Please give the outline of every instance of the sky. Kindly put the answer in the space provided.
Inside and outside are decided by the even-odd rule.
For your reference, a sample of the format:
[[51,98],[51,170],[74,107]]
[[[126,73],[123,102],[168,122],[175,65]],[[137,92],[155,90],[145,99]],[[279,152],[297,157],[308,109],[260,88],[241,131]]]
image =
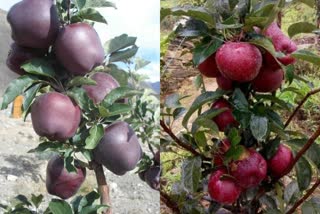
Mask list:
[[[103,43],[108,40],[114,37],[125,33],[131,36],[137,37],[137,41],[136,43],[139,49],[137,56],[152,62],[139,72],[149,76],[151,82],[159,81],[160,77],[160,0],[113,0],[117,7],[117,9],[109,8],[98,9],[108,22],[108,25],[97,23],[95,27]],[[0,0],[0,8],[4,10],[8,11],[11,6],[20,0]]]

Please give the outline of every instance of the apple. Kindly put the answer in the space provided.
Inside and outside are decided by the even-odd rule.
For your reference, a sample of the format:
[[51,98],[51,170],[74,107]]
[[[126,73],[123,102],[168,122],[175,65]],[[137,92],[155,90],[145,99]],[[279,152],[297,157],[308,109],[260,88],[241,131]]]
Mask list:
[[75,134],[78,127],[80,123],[81,117],[81,112],[79,107],[67,96],[61,93],[55,92],[50,92],[37,97],[31,107],[31,114],[32,124],[35,131],[39,136],[46,137],[52,141],[64,141],[70,138]]
[[88,24],[84,23],[76,23],[65,26],[59,33],[57,39],[54,46],[57,58],[62,65],[73,75],[80,75],[82,76],[91,71],[94,67],[102,64],[104,59],[104,50],[98,35],[94,28]]
[[268,169],[270,173],[273,177],[279,178],[285,175],[283,174],[292,163],[294,159],[292,152],[290,148],[283,144],[280,144],[276,153],[272,158],[267,161]]
[[198,65],[198,68],[199,70],[204,76],[209,77],[216,77],[220,76],[220,73],[216,64],[215,55],[215,53],[214,53]]
[[24,75],[26,73],[25,72],[21,67],[24,63],[31,59],[44,56],[47,52],[47,49],[40,49],[28,48],[20,46],[16,43],[12,43],[11,46],[11,50],[9,51],[6,63],[9,69],[16,73],[20,75]]
[[68,172],[64,165],[64,159],[58,155],[52,157],[48,163],[46,173],[46,187],[49,194],[57,196],[63,199],[67,199],[75,195],[84,181],[86,176],[86,169],[82,167],[76,167],[77,172]]
[[84,85],[83,87],[87,93],[88,96],[97,104],[101,102],[110,91],[120,86],[118,82],[110,75],[106,73],[102,72],[97,72],[92,75],[91,78],[92,79],[96,81],[96,85]]
[[267,163],[265,159],[256,151],[253,149],[249,149],[244,151],[240,158],[240,159],[235,161],[230,164],[230,171],[231,175],[235,178],[238,184],[239,185],[243,188],[248,188],[255,187],[259,185],[261,181],[265,179],[267,174]]
[[12,39],[19,45],[24,47],[35,48],[47,48],[53,44],[58,34],[60,23],[59,18],[56,7],[53,0],[22,0],[11,7],[7,15],[7,19],[11,27],[12,31]]
[[219,48],[216,54],[216,63],[222,75],[234,81],[243,82],[247,82],[253,80],[257,76],[262,65],[262,57],[261,53],[257,47],[251,44],[243,42],[227,42]]
[[223,140],[219,142],[218,146],[218,150],[214,155],[214,165],[217,166],[222,166],[224,164],[223,161],[225,153],[230,149],[231,145],[230,141],[226,138],[224,139]]
[[208,188],[209,194],[211,198],[219,203],[224,204],[233,204],[239,197],[242,191],[241,187],[237,185],[237,184],[233,178],[224,175],[227,175],[227,171],[224,169],[220,169],[212,173],[209,179]]
[[282,69],[272,70],[274,69],[264,66],[263,66],[259,74],[252,82],[252,89],[258,92],[273,92],[280,88],[283,80],[284,78],[284,73]]
[[161,170],[159,166],[151,166],[150,168],[145,171],[144,176],[145,181],[152,189],[159,190],[160,188],[160,178]]
[[219,88],[226,91],[233,90],[234,86],[233,88],[233,81],[229,79],[228,78],[221,75],[216,78],[217,84]]
[[232,110],[230,105],[227,101],[223,99],[219,99],[212,104],[211,108],[214,109],[219,109],[226,108],[226,110],[213,118],[213,120],[217,125],[219,129],[219,131],[223,131],[222,132],[229,126],[237,125],[238,124],[232,114]]
[[117,175],[122,175],[131,170],[135,168],[138,162],[141,158],[142,152],[138,139],[132,128],[125,122],[119,121],[113,123],[105,128],[104,136],[103,137],[97,146],[93,151],[94,160],[98,163],[103,165],[112,172]]

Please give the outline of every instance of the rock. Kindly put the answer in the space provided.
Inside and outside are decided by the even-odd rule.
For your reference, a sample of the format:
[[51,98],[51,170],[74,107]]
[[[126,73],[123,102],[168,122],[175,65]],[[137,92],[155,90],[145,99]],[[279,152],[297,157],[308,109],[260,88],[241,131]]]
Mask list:
[[15,181],[19,178],[18,177],[14,175],[8,174],[7,176],[7,180],[10,181]]

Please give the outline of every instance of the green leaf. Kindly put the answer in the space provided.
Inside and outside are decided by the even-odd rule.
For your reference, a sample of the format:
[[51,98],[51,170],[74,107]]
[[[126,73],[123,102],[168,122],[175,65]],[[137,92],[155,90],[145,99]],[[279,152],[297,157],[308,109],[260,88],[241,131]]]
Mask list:
[[169,95],[165,98],[165,102],[164,103],[167,108],[177,108],[181,106],[180,99],[181,101],[181,98],[179,94],[175,93]]
[[44,196],[41,194],[37,196],[33,194],[32,195],[31,200],[35,207],[38,208],[41,203],[43,200]]
[[137,37],[131,37],[126,34],[122,34],[122,35],[115,37],[111,39],[106,42],[105,41],[104,48],[105,52],[107,55],[129,47],[134,46],[136,41]]
[[41,88],[42,84],[36,84],[30,88],[25,92],[23,102],[24,119],[26,119],[26,115],[27,116],[34,99],[36,95],[40,88]]
[[113,104],[116,101],[122,98],[131,97],[137,95],[141,95],[142,93],[143,92],[136,90],[131,89],[133,88],[125,87],[119,87],[114,89],[109,92],[101,103],[101,105],[107,108]]
[[143,68],[152,62],[141,58],[137,58],[135,61],[135,71],[139,70],[139,69]]
[[106,208],[110,207],[107,205],[89,205],[91,206],[87,206],[82,209],[80,213],[81,214],[91,214],[96,213],[97,210],[103,207]]
[[75,87],[85,85],[96,85],[96,81],[90,78],[80,76],[76,76],[67,83],[67,88]]
[[21,202],[23,202],[21,203],[28,206],[32,206],[32,204],[31,204],[26,196],[22,195],[19,194],[19,195],[15,197],[15,198]]
[[204,8],[202,7],[196,7],[188,5],[185,6],[172,8],[161,8],[160,15],[160,21],[164,19],[165,17],[169,15],[178,16],[188,16],[195,19],[205,22],[211,26],[213,26],[215,25],[215,21],[211,13]]
[[310,164],[305,157],[301,157],[295,166],[297,178],[298,183],[300,191],[306,190],[309,186],[311,182],[312,176],[312,169]]
[[320,56],[310,51],[306,50],[299,50],[295,52],[290,55],[294,57],[294,58],[303,60],[309,62],[318,66],[320,66]]
[[98,144],[102,138],[104,134],[104,129],[102,125],[100,124],[99,124],[91,127],[89,131],[89,136],[86,138],[85,143],[86,144],[85,149],[87,149],[91,150],[95,148]]
[[193,62],[195,65],[199,65],[200,64],[217,51],[219,47],[223,44],[223,39],[218,37],[214,37],[213,39],[206,43],[201,43],[196,46],[193,50]]
[[312,33],[312,31],[317,29],[317,25],[316,27],[314,24],[307,22],[298,22],[289,26],[288,30],[288,34],[290,38],[291,38],[296,35],[302,33]]
[[23,69],[28,73],[47,77],[52,78],[54,78],[55,74],[55,73],[54,69],[52,65],[48,60],[37,58],[35,58],[22,65],[21,68]]
[[214,92],[206,92],[197,97],[191,105],[188,111],[184,117],[182,123],[182,124],[186,129],[189,120],[192,114],[200,108],[205,104],[209,102],[213,102],[225,94],[223,93],[226,93],[221,90],[217,90]]
[[268,129],[268,118],[255,115],[253,115],[251,116],[250,125],[250,129],[253,135],[258,141],[262,141],[265,137],[267,133]]
[[175,109],[174,108],[173,115],[174,120],[176,120],[182,116],[184,116],[182,115],[186,112],[186,108],[182,107],[179,107]]
[[275,56],[276,54],[276,52],[273,44],[271,40],[265,37],[259,36],[258,36],[248,41],[248,42],[255,45],[263,48],[269,52],[272,56]]
[[76,88],[73,88],[67,92],[67,95],[74,99],[76,103],[80,106],[81,109],[87,112],[93,111],[91,110],[94,109],[94,105],[93,101],[89,98],[86,92],[83,88],[79,88],[75,87]]
[[207,145],[207,141],[206,137],[205,132],[201,131],[197,131],[199,132],[196,132],[194,136],[195,138],[196,144],[197,144],[199,148],[205,148]]
[[234,160],[238,160],[241,156],[245,150],[245,147],[241,145],[237,145],[235,146],[231,146],[230,148],[225,155],[226,159],[227,160],[229,161]]
[[74,2],[78,9],[79,10],[81,10],[85,5],[87,1],[88,0],[75,0]]
[[124,114],[130,112],[132,110],[132,106],[127,104],[119,103],[115,103],[107,108],[100,106],[98,107],[99,111],[101,117],[110,117],[112,116]]
[[293,180],[295,181],[293,181],[289,184],[286,187],[284,191],[284,199],[287,204],[293,203],[295,201],[299,198],[301,194],[299,190],[299,187],[297,181]]
[[316,214],[320,213],[320,202],[319,198],[312,197],[309,201],[305,201],[302,206],[301,208],[302,214]]
[[104,23],[107,24],[107,23],[106,19],[102,16],[100,12],[93,8],[85,8],[81,10],[80,10],[77,14],[71,17],[71,19],[72,23],[73,23],[85,20],[90,20],[96,22]]
[[28,151],[28,153],[40,152],[49,151],[56,151],[59,147],[63,146],[62,145],[56,142],[47,141],[47,142],[40,143],[37,147]]
[[118,66],[114,64],[108,64],[106,68],[107,69],[106,72],[116,79],[119,82],[120,86],[127,86],[128,84],[128,74],[125,70],[118,68]]
[[[79,9],[86,8],[92,8],[109,7],[114,7],[112,8],[117,9],[115,4],[112,2],[104,0],[86,0],[84,5],[81,6],[83,7]],[[79,0],[81,1],[83,1],[83,0]],[[76,0],[78,1],[80,1],[78,0]]]
[[275,138],[275,139],[268,141],[264,146],[263,150],[261,152],[266,159],[268,160],[272,158],[276,153],[278,150],[280,143],[281,139],[279,138]]
[[246,112],[249,111],[249,105],[247,100],[245,96],[242,91],[238,88],[237,87],[234,91],[234,92],[232,96],[232,102],[234,106],[234,107],[240,111]]
[[241,141],[241,136],[239,134],[238,130],[236,128],[232,128],[229,132],[228,134],[228,138],[233,146],[234,146],[238,145]]
[[181,180],[183,185],[185,189],[192,193],[197,191],[201,176],[201,158],[199,157],[193,157],[195,158],[191,158],[185,159],[183,163],[182,162]]
[[65,201],[57,199],[52,199],[50,203],[49,202],[49,207],[50,211],[54,214],[73,214],[72,209],[69,204]]
[[3,96],[3,102],[2,100],[1,110],[2,110],[6,109],[11,102],[13,102],[16,97],[23,94],[23,92],[38,80],[37,78],[29,75],[24,75],[10,82],[10,83],[5,92]]
[[135,45],[134,45],[130,48],[128,48],[124,50],[120,50],[116,52],[114,52],[110,55],[109,62],[117,62],[121,61],[126,60],[132,57],[137,53],[138,49],[139,48]]
[[277,205],[275,199],[273,197],[269,196],[266,194],[264,194],[259,200],[261,204],[265,205],[267,209],[268,210],[272,209],[276,209],[277,207]]
[[268,100],[275,103],[279,105],[280,107],[285,108],[285,109],[290,111],[290,110],[292,106],[288,103],[283,100],[280,99],[274,96],[267,94],[257,94],[256,93],[255,98],[259,100],[262,99],[264,100]]
[[294,2],[300,2],[305,4],[312,8],[314,8],[316,4],[316,1],[314,0],[294,0]]

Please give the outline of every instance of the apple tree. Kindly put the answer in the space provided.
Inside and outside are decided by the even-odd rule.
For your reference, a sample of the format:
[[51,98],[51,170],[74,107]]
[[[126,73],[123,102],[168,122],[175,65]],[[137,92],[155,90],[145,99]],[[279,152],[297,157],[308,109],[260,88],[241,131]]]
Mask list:
[[[161,179],[161,200],[176,213],[293,213],[299,208],[302,213],[320,213],[319,196],[310,197],[320,184],[318,176],[320,146],[315,143],[320,134],[320,125],[316,122],[311,134],[303,133],[290,124],[297,113],[310,96],[320,92],[320,88],[312,88],[295,108],[279,97],[281,93],[288,91],[300,94],[300,89],[290,84],[294,81],[306,81],[294,71],[297,60],[304,61],[320,66],[319,52],[312,52],[306,49],[299,49],[291,37],[303,33],[316,33],[316,23],[302,22],[294,23],[288,27],[288,37],[281,29],[281,12],[287,4],[284,0],[268,1],[234,1],[208,0],[200,6],[182,6],[171,8],[162,8],[161,13],[161,20],[169,15],[189,17],[185,24],[178,27],[174,34],[182,38],[193,42],[193,63],[199,71],[199,75],[195,78],[196,87],[202,91],[188,107],[181,103],[188,95],[171,94],[163,98],[161,117],[161,144],[163,173]],[[207,91],[202,76],[210,77],[219,87],[214,91]],[[292,3],[299,2],[315,7],[315,2],[297,0]],[[180,131],[174,131],[177,125]]]
[[[29,152],[45,152],[49,151],[57,153],[48,161],[46,176],[46,185],[48,193],[60,198],[51,201],[45,213],[97,213],[99,209],[108,214],[112,213],[109,191],[103,167],[118,175],[122,175],[138,167],[138,172],[145,172],[143,178],[151,188],[158,189],[160,172],[159,159],[156,154],[159,146],[159,101],[154,91],[143,85],[144,77],[135,72],[148,64],[146,60],[134,58],[138,50],[136,38],[123,34],[112,39],[102,45],[99,37],[93,26],[97,22],[108,24],[96,8],[111,7],[116,8],[115,4],[104,0],[95,1],[91,0],[57,0],[55,4],[54,0],[22,0],[11,7],[6,18],[11,26],[13,42],[7,58],[7,66],[21,76],[10,83],[4,94],[1,109],[6,109],[11,102],[19,95],[23,95],[24,99],[22,107],[24,119],[31,115],[33,128],[40,138],[40,144]],[[20,195],[16,197],[21,203],[13,207],[2,205],[7,213],[38,213],[38,207],[43,199],[43,195],[32,195],[30,200],[24,196]],[[94,170],[97,182],[97,191],[93,191],[84,196],[75,196],[70,204],[63,200],[74,197],[86,178],[87,170]],[[141,148],[140,141],[148,145],[152,157],[148,156]],[[100,204],[95,202],[100,199]]]

